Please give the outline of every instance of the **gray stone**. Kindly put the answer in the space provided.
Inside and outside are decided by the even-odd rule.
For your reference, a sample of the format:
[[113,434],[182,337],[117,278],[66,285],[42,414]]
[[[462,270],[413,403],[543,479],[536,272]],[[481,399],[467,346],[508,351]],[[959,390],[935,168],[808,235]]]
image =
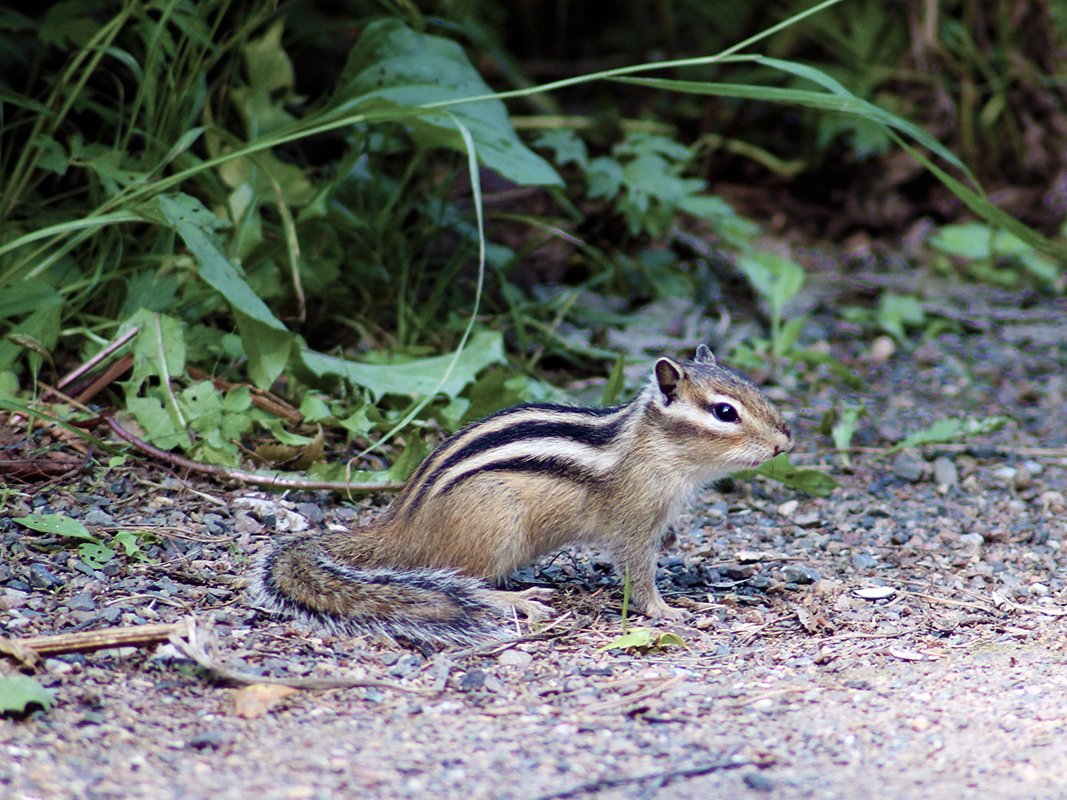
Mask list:
[[480,689],[484,686],[486,678],[486,673],[478,669],[471,669],[463,675],[459,686],[460,690],[466,692]]
[[97,507],[93,507],[86,512],[82,518],[82,522],[87,525],[91,525],[109,527],[113,527],[116,525],[114,517],[110,514]]
[[774,790],[775,784],[773,780],[761,772],[748,772],[743,777],[743,781],[750,789],[760,792],[770,792]]
[[911,451],[902,451],[895,456],[892,469],[895,476],[904,480],[914,483],[922,479],[925,463],[918,455]]
[[67,601],[67,605],[70,609],[78,611],[92,611],[96,609],[96,604],[93,598],[89,594],[82,592],[72,597]]
[[934,481],[937,485],[951,488],[959,484],[959,477],[957,469],[953,461],[946,457],[942,456],[936,459],[933,464]]
[[851,560],[853,565],[854,566],[860,569],[876,569],[879,565],[877,559],[870,555],[865,553],[858,553],[853,555]]
[[780,576],[782,580],[788,583],[805,584],[812,584],[820,579],[819,573],[814,569],[807,566],[795,564],[788,564],[783,566],[780,572]]
[[36,563],[30,566],[28,579],[30,584],[33,588],[49,590],[58,587],[63,581],[42,564]]

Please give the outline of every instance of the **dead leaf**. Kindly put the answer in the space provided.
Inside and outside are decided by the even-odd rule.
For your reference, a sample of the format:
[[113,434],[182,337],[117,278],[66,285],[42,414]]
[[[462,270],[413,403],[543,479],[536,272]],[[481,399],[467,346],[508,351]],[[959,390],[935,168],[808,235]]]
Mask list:
[[298,691],[298,690],[288,686],[276,684],[254,684],[237,690],[234,694],[235,713],[240,717],[246,719],[254,719],[261,716],[279,703],[286,697]]
[[804,629],[810,634],[816,633],[818,626],[813,614],[808,610],[802,607],[798,607],[795,612],[798,620]]

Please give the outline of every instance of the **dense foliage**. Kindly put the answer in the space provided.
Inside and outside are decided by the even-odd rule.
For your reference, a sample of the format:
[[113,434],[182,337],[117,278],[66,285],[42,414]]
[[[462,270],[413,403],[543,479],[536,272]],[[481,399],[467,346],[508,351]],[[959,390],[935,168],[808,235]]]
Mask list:
[[[634,310],[674,301],[696,319],[715,318],[723,270],[744,276],[768,310],[765,335],[727,342],[742,366],[805,364],[834,372],[835,364],[803,343],[806,320],[786,311],[805,279],[803,267],[757,246],[759,228],[708,185],[712,170],[742,180],[885,171],[868,165],[905,157],[915,167],[882,194],[915,195],[918,208],[946,223],[944,196],[984,220],[938,230],[930,245],[967,277],[1061,292],[1063,246],[1037,233],[1054,234],[1065,209],[1057,206],[1020,222],[988,201],[969,165],[986,181],[1032,181],[1062,150],[1063,127],[1041,127],[1064,106],[1050,77],[1065,36],[1056,4],[908,3],[898,8],[865,0],[780,4],[753,11],[730,3],[630,3],[618,18],[595,18],[580,4],[561,3],[546,18],[532,5],[437,3],[432,7],[316,3],[69,0],[43,8],[0,8],[0,322],[0,402],[22,407],[46,385],[122,411],[146,442],[213,463],[236,464],[268,434],[279,444],[321,457],[324,427],[368,448],[413,425],[449,430],[506,403],[557,392],[534,377],[534,366],[581,368],[589,359],[641,361],[649,339],[634,328]],[[102,351],[129,362],[122,383],[88,390],[106,360],[68,380],[59,376]],[[884,311],[885,302],[868,320],[899,338],[924,319]],[[365,477],[399,478],[424,447],[416,434],[392,469]],[[257,401],[266,389],[294,403],[288,418]],[[78,403],[58,404],[53,393],[50,414],[78,417]],[[314,465],[321,476],[345,476],[345,466]],[[616,329],[626,329],[632,350],[619,345]]]

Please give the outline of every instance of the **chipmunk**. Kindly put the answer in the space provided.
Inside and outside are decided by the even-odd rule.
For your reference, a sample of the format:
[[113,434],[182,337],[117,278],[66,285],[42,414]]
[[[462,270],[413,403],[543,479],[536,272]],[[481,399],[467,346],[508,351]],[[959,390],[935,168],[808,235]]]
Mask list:
[[668,357],[658,358],[640,394],[628,404],[603,409],[541,404],[518,405],[471,424],[445,441],[419,465],[386,512],[366,527],[283,541],[259,564],[250,594],[256,606],[337,632],[386,634],[421,646],[464,645],[504,636],[512,607],[527,614],[550,610],[523,593],[496,591],[487,586],[545,554],[579,541],[606,549],[620,576],[629,574],[632,608],[654,618],[676,618],[686,613],[666,605],[655,584],[656,557],[670,521],[702,486],[733,471],[752,468],[792,447],[792,434],[778,411],[749,381],[718,365],[710,350],[701,344],[692,360],[681,364]]

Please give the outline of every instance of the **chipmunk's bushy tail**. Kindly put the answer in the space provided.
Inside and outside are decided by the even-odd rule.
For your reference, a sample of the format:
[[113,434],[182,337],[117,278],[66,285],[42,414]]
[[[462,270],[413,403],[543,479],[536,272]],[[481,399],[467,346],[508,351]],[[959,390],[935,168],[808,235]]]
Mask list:
[[483,581],[445,569],[413,568],[362,568],[337,561],[314,536],[281,541],[257,567],[250,591],[253,606],[336,633],[375,634],[408,641],[420,647],[465,646],[503,638],[507,635],[508,610],[493,599],[493,593]]

